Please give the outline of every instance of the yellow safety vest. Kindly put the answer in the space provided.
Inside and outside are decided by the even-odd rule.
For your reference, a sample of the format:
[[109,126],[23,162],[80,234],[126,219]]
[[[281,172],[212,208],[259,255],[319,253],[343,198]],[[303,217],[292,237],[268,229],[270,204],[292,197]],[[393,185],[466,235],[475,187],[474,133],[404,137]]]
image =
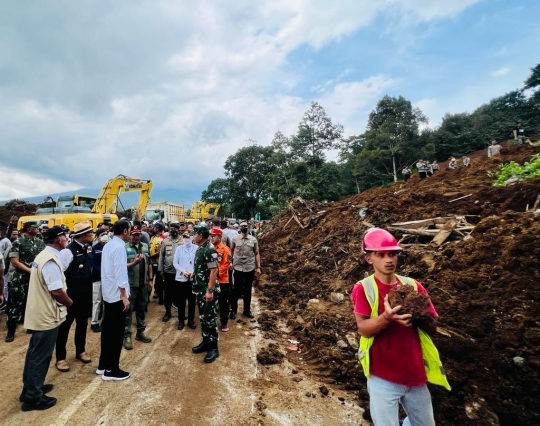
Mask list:
[[[452,390],[447,380],[445,372],[437,350],[430,336],[420,328],[416,327],[420,339],[425,369],[428,382],[442,386],[448,390]],[[379,293],[374,274],[357,283],[362,285],[367,299],[371,308],[370,318],[374,318],[378,317]],[[359,361],[367,378],[370,376],[370,349],[376,336],[360,338],[358,354]],[[416,291],[418,290],[416,281],[408,277],[396,275],[397,279],[403,284],[412,285]]]

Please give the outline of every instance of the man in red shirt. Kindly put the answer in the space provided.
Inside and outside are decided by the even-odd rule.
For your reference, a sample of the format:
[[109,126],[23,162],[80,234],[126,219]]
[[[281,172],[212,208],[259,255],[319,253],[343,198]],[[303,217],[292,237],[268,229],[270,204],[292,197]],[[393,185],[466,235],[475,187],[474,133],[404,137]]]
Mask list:
[[[366,261],[374,267],[374,275],[355,285],[351,294],[358,331],[363,338],[374,338],[371,346],[368,350],[368,373],[367,385],[370,396],[370,407],[372,419],[376,426],[393,426],[398,424],[399,403],[403,406],[407,416],[403,423],[404,426],[417,425],[428,426],[435,425],[431,398],[427,385],[427,378],[423,360],[423,353],[417,327],[411,323],[411,314],[398,314],[401,306],[390,307],[388,300],[388,295],[391,289],[400,285],[415,284],[417,291],[427,295],[425,288],[418,282],[406,277],[400,277],[395,274],[399,254],[402,249],[392,235],[383,229],[374,228],[365,235],[362,245]],[[377,313],[372,312],[372,307],[368,299],[370,287],[374,281],[378,292]],[[434,320],[424,332],[434,332],[436,327]],[[438,316],[431,302],[428,310],[434,318]]]
[[219,228],[212,228],[210,231],[211,242],[218,254],[218,281],[220,285],[220,291],[218,298],[220,309],[221,332],[225,332],[229,331],[228,322],[230,306],[231,292],[229,281],[229,271],[232,261],[231,250],[222,240],[223,231]]

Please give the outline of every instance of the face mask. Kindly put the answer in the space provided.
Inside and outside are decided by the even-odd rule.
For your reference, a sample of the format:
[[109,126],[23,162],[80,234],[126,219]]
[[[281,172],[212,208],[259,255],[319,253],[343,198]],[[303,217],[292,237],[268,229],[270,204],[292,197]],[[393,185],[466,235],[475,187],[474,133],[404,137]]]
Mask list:
[[246,233],[248,230],[248,228],[246,227],[241,227],[240,229],[242,233]]
[[176,230],[171,230],[170,232],[171,236],[175,236],[174,237],[178,236],[178,231]]
[[188,246],[191,245],[191,239],[187,238],[184,238],[183,241],[184,244]]

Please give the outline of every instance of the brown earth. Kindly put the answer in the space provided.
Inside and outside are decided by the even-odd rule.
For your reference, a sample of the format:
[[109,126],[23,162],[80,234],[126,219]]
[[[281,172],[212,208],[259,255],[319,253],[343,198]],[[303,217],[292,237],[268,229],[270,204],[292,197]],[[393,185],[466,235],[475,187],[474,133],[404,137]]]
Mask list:
[[[47,379],[57,388],[50,394],[59,398],[58,406],[43,413],[21,413],[17,399],[28,336],[19,331],[13,344],[4,344],[5,324],[0,327],[0,362],[4,371],[0,411],[1,424],[204,424],[291,425],[312,424],[321,425],[360,424],[361,409],[369,406],[365,380],[357,362],[354,346],[358,340],[349,294],[353,284],[370,272],[359,251],[360,239],[369,225],[384,226],[394,222],[453,215],[467,215],[468,222],[478,224],[467,242],[450,239],[439,248],[428,246],[428,237],[415,237],[401,258],[399,272],[422,281],[436,306],[445,335],[435,337],[453,391],[431,386],[437,425],[531,425],[540,423],[540,307],[540,291],[535,282],[540,273],[539,218],[524,209],[533,205],[539,192],[540,177],[511,187],[493,187],[486,172],[509,160],[521,162],[540,151],[539,147],[507,147],[500,156],[487,159],[484,151],[471,155],[472,167],[441,171],[421,182],[415,175],[407,183],[399,182],[387,188],[375,188],[337,203],[318,203],[296,200],[292,203],[302,227],[287,209],[269,223],[260,235],[263,270],[256,290],[262,307],[256,310],[258,322],[238,320],[220,340],[221,357],[209,367],[189,351],[199,340],[199,330],[178,332],[174,324],[161,322],[162,311],[152,302],[147,327],[154,342],[148,345],[136,344],[134,351],[123,351],[122,363],[134,376],[123,383],[104,383],[95,376],[92,365],[82,365],[71,358],[72,372],[60,374],[52,365]],[[10,215],[32,214],[37,206],[15,201],[0,208],[0,229],[7,225]],[[99,352],[99,336],[90,332],[88,350],[95,360]],[[458,196],[473,195],[451,203]]]
[[[260,236],[263,275],[260,280],[261,303],[269,312],[258,320],[268,336],[278,339],[283,327],[299,341],[302,353],[290,352],[287,359],[295,364],[302,357],[301,370],[318,375],[323,382],[335,384],[356,393],[359,405],[367,408],[366,382],[357,361],[354,346],[358,340],[349,294],[353,284],[371,272],[362,258],[359,247],[362,236],[370,224],[383,227],[391,223],[445,216],[466,215],[469,222],[477,225],[468,241],[450,239],[438,248],[428,245],[429,237],[416,236],[400,259],[399,273],[420,280],[428,290],[440,317],[439,323],[446,334],[435,337],[453,391],[431,386],[437,425],[540,425],[540,288],[536,283],[540,278],[540,217],[524,210],[531,208],[540,192],[540,178],[505,187],[493,187],[487,171],[511,159],[521,163],[540,150],[529,146],[508,146],[498,157],[486,158],[485,150],[471,155],[472,167],[453,170],[443,170],[421,182],[416,174],[406,183],[400,181],[387,188],[374,188],[345,200],[329,203],[317,203],[296,199],[290,203],[298,217],[294,219],[292,209],[286,209],[266,226]],[[473,195],[454,202],[450,201],[469,194]]]

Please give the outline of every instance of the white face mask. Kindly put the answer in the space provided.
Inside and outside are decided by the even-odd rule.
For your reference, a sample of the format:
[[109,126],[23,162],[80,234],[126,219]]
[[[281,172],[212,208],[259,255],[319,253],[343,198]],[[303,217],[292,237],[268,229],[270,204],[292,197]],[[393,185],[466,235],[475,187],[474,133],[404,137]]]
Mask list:
[[191,244],[191,239],[189,238],[185,238],[184,237],[183,242],[186,246],[190,246]]

